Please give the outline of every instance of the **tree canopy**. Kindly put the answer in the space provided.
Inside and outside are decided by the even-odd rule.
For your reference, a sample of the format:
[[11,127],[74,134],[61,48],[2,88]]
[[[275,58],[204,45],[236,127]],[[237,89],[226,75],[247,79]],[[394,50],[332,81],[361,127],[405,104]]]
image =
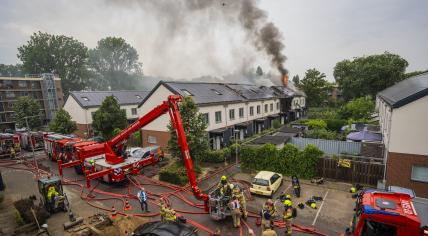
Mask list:
[[305,76],[298,84],[298,88],[302,90],[306,93],[307,97],[307,102],[309,106],[319,106],[327,100],[329,90],[331,89],[330,83],[325,79],[325,74],[320,72],[316,69],[310,69],[306,71]]
[[374,112],[375,105],[370,96],[366,96],[366,97],[357,98],[349,102],[342,106],[339,110],[339,115],[340,115],[342,119],[348,119],[357,120],[366,119],[364,120],[370,119],[370,115]]
[[126,115],[126,111],[121,109],[116,99],[112,95],[105,98],[100,107],[93,115],[93,123],[92,123],[94,130],[99,132],[103,137],[106,140],[110,139],[114,134],[115,130],[119,129],[123,129],[128,126]]
[[77,125],[75,121],[72,121],[70,114],[65,110],[61,107],[55,114],[54,118],[53,118],[49,124],[49,130],[55,132],[65,134],[70,134],[77,130]]
[[341,90],[345,100],[351,100],[358,97],[362,97],[368,95],[375,97],[378,92],[406,78],[404,75],[408,62],[398,55],[387,52],[383,53],[384,54],[359,57],[355,58],[352,60],[344,60],[337,63],[334,69],[334,76]]
[[54,73],[59,75],[61,79],[64,92],[67,93],[71,90],[81,90],[86,86],[87,78],[87,72],[86,68],[88,56],[88,49],[84,44],[71,37],[60,35],[53,35],[39,31],[31,36],[29,41],[24,45],[18,48],[18,57],[22,62],[22,68],[25,73],[35,74],[48,73]]
[[15,115],[16,125],[20,128],[27,127],[26,120],[27,118],[28,122],[28,125],[30,129],[37,129],[41,127],[42,125],[42,119],[41,106],[39,102],[32,98],[27,96],[20,96],[14,104],[13,111],[14,109]]
[[292,82],[293,82],[295,86],[299,86],[300,82],[300,80],[299,75],[294,75],[292,78]]
[[94,77],[91,81],[92,86],[98,89],[109,89],[113,90],[126,89],[135,89],[135,84],[141,79],[142,73],[142,65],[138,62],[139,56],[136,50],[122,38],[118,37],[108,37],[98,41],[97,48],[89,50],[89,65]]
[[0,76],[9,77],[19,77],[24,76],[24,74],[22,70],[22,65],[19,64],[13,65],[0,64]]
[[[207,124],[205,122],[202,114],[198,112],[197,106],[190,96],[183,97],[183,101],[178,105],[183,123],[183,127],[185,132],[190,154],[193,159],[200,159],[207,152],[208,148],[208,141],[205,129],[207,128]],[[182,156],[180,148],[177,141],[177,136],[175,130],[170,122],[168,127],[171,137],[168,143],[168,149],[174,157],[181,157],[178,159],[182,160],[181,156]]]

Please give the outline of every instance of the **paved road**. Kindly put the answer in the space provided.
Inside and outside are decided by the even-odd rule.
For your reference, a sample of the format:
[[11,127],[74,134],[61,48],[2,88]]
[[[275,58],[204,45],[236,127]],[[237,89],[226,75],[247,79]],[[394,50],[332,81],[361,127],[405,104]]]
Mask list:
[[[352,205],[350,208],[350,212],[342,206],[344,201],[348,201],[347,197],[340,198],[334,197],[333,199],[327,198],[322,209],[317,210],[307,209],[300,211],[295,223],[307,226],[314,226],[322,232],[332,235],[336,235],[346,227],[352,214]],[[211,230],[220,229],[224,234],[239,235],[239,230],[232,227],[232,220],[228,219],[221,221],[215,221],[211,219],[209,215],[203,213],[203,209],[196,208],[188,205],[182,200],[174,196],[169,197],[173,208],[180,212],[185,211],[197,213],[197,214],[182,213],[185,217],[202,225]],[[65,188],[68,193],[72,206],[85,216],[100,210],[89,207],[84,201],[80,199],[80,188],[73,186],[66,186]],[[238,179],[249,181],[249,176],[244,174],[240,174],[240,169],[234,166],[215,175],[211,178],[202,181],[198,184],[202,190],[206,191],[216,184],[221,175],[234,176]],[[90,184],[98,190],[118,194],[136,194],[138,190],[133,184],[121,185],[110,185],[94,180]],[[154,184],[142,176],[138,176],[134,179],[144,186],[148,192],[153,193],[153,195],[171,192],[172,190],[166,187]],[[307,196],[316,195],[325,196],[326,192],[329,196],[346,196],[335,190],[329,190],[319,187],[318,188],[308,185],[303,192],[302,198]],[[98,200],[92,201],[92,203],[109,209],[114,205],[118,211],[122,209],[122,201],[119,199],[108,199],[106,200]],[[268,198],[260,197],[253,197],[248,203],[248,210],[256,212],[260,210],[262,205]],[[85,184],[83,177],[76,174],[73,169],[64,169],[64,177],[74,180],[80,183]],[[57,167],[55,163],[45,159],[39,162],[40,168],[57,173]],[[284,180],[284,183],[274,197],[275,198],[283,191],[289,191],[291,194],[290,182]],[[255,218],[249,218],[247,222],[250,227],[260,236],[260,229],[255,223]],[[131,199],[132,210],[128,213],[141,213],[140,207],[137,200]],[[203,203],[196,200],[191,193],[185,192],[181,194],[190,202],[199,204]],[[157,197],[155,195],[154,199],[148,204],[153,213],[159,212],[156,203]],[[145,169],[145,173],[150,176],[158,171],[159,166],[154,166]],[[23,194],[34,194],[34,189],[27,188],[25,191],[25,186],[22,188]],[[342,214],[333,214],[330,209],[334,208],[344,212]],[[94,193],[96,199],[106,198],[106,195]],[[20,178],[18,174],[15,180],[18,187]],[[283,229],[276,229],[279,235],[283,234]],[[208,235],[205,231],[200,231],[200,235]],[[156,216],[149,219],[156,220],[160,218]],[[246,235],[246,227],[243,228],[244,235]],[[279,202],[278,209],[283,208]],[[43,154],[39,153],[39,157],[43,157]],[[295,233],[294,235],[307,235]],[[89,192],[85,188],[84,193]],[[343,217],[347,219],[344,222]]]

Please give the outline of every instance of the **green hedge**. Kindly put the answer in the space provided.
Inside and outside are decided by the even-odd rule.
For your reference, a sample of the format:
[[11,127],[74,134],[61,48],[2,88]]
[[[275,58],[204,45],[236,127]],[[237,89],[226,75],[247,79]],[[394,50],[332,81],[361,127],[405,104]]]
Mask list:
[[285,145],[282,149],[278,150],[273,144],[267,144],[261,147],[246,146],[242,147],[240,154],[241,158],[241,164],[243,168],[255,170],[265,170],[278,172],[287,175],[296,175],[303,178],[311,178],[316,176],[318,159],[322,157],[323,152],[314,145],[307,145],[303,151],[299,151],[296,146],[289,144]]
[[[185,167],[177,163],[161,168],[159,172],[159,180],[163,181],[182,186],[188,183],[188,181],[187,172]],[[201,174],[201,169],[194,165],[194,169],[197,175]]]
[[230,154],[229,148],[222,148],[224,149],[216,150],[210,150],[205,153],[207,154],[205,154],[198,159],[202,162],[211,163],[220,163],[225,161],[225,159],[228,159]]
[[345,120],[339,119],[327,119],[323,120],[327,123],[327,129],[333,131],[340,131],[342,127],[348,124],[349,123]]

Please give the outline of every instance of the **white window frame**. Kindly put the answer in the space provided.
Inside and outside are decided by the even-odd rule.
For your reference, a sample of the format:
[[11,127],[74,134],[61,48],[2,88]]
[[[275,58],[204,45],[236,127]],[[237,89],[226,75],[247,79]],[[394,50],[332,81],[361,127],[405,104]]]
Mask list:
[[148,138],[148,143],[153,144],[157,144],[157,140],[156,136],[154,136],[148,135],[147,140]]
[[[131,108],[131,115],[137,115],[137,108]],[[135,112],[134,113],[134,111],[135,111]]]
[[414,176],[414,171],[415,167],[418,168],[422,168],[426,169],[427,172],[428,170],[428,166],[412,165],[411,178],[411,180],[415,181],[428,183],[428,178],[426,179],[419,179],[414,177],[413,174]]
[[[221,111],[216,111],[215,114],[215,123],[217,124],[222,122],[222,116]],[[219,114],[219,118],[221,119],[217,120],[217,114]]]
[[229,112],[229,120],[235,120],[235,109],[230,109]]
[[[242,107],[238,109],[238,114],[239,118],[243,118],[245,113],[244,108]],[[241,112],[242,110],[242,114]]]
[[254,106],[250,106],[249,111],[249,115],[252,116],[254,115]]

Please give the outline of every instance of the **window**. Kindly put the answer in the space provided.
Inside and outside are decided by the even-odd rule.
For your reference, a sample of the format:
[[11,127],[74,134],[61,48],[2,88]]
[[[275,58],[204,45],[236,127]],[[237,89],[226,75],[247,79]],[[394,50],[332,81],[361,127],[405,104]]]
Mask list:
[[261,113],[261,109],[260,105],[257,105],[257,114],[260,114]]
[[428,182],[428,167],[420,166],[412,166],[412,170],[411,177],[412,180],[417,181]]
[[191,94],[188,90],[184,89],[181,89],[182,92],[187,96],[193,96],[193,94]]
[[202,114],[203,120],[205,123],[205,124],[209,124],[209,113],[204,113]]
[[18,81],[18,85],[20,88],[24,88],[27,87],[27,81]]
[[273,103],[271,103],[270,106],[270,110],[272,113],[273,109]]
[[15,98],[15,93],[10,91],[6,91],[6,98]]
[[397,228],[394,226],[377,222],[369,219],[368,219],[366,220],[365,220],[363,229],[361,235],[368,236],[393,236],[397,235]]
[[280,110],[280,103],[278,101],[276,104],[276,110]]
[[221,93],[215,89],[211,89],[211,91],[212,91],[218,95],[222,95],[222,93]]
[[222,122],[222,118],[221,111],[217,111],[216,113],[215,111],[215,119],[216,123],[221,123]]
[[95,112],[91,112],[91,117],[94,118],[95,114]]
[[87,97],[83,97],[81,98],[85,101],[89,101],[89,98]]
[[274,174],[270,179],[271,184],[275,183],[280,177],[278,174]]
[[131,114],[133,115],[137,115],[137,108],[131,108]]
[[155,136],[150,136],[149,134],[148,139],[148,143],[152,144],[156,144],[157,142],[157,140]]
[[229,112],[229,118],[230,120],[234,120],[235,118],[235,110],[234,109],[230,109]]
[[239,108],[239,117],[242,118],[244,117],[244,108]]
[[268,111],[268,104],[265,104],[264,107],[264,112],[267,113]]
[[252,105],[249,109],[250,116],[253,116],[254,114],[254,108]]

